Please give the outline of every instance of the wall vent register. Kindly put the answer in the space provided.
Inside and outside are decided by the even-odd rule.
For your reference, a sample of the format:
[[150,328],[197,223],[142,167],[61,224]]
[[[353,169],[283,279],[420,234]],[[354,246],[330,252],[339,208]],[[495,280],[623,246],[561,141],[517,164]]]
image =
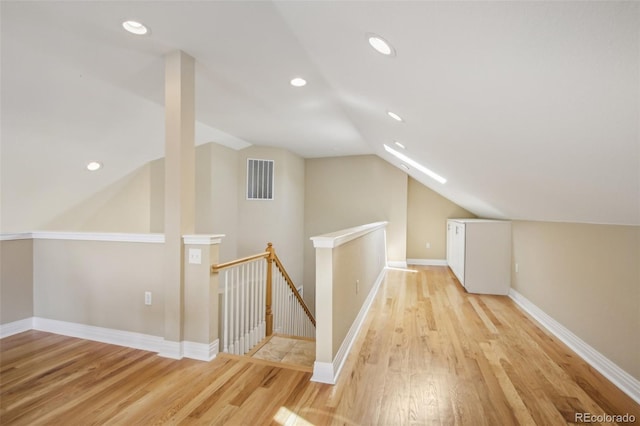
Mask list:
[[274,160],[252,159],[247,159],[247,200],[274,200]]

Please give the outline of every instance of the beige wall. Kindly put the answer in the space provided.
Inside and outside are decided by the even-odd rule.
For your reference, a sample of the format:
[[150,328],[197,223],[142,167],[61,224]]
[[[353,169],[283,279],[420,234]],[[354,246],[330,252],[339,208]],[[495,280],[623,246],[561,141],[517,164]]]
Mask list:
[[[281,259],[297,285],[302,285],[303,257],[304,184],[305,164],[304,159],[283,149],[264,147],[252,147],[238,151],[213,143],[197,146],[195,152],[195,192],[195,232],[202,234],[225,234],[220,250],[220,261],[227,261],[263,250],[268,242],[273,242]],[[163,233],[165,214],[165,170],[164,157],[149,163],[58,216],[39,230],[140,233],[152,232]],[[250,157],[272,159],[276,162],[275,201],[247,201],[245,192],[246,178],[246,160]]]
[[316,361],[323,363],[334,363],[337,354],[358,314],[375,283],[377,278],[385,266],[385,231],[384,227],[334,248],[317,248],[315,262],[318,266],[316,276],[317,288],[315,311],[316,321]]
[[[55,240],[34,240],[33,247],[34,315],[44,318],[159,336],[164,336],[164,302],[163,265],[164,244]],[[144,291],[152,291],[152,306],[145,306],[144,300]]]
[[[150,165],[146,164],[138,169],[61,214],[47,223],[38,230],[72,231],[91,232],[110,232],[143,233],[150,232],[150,221],[151,217],[150,204],[150,182],[151,170]],[[31,231],[35,229],[27,229]]]
[[[273,242],[279,256],[296,285],[302,282],[302,241],[304,198],[304,159],[283,149],[254,146],[238,151],[213,143],[196,147],[196,191],[195,232],[201,234],[225,234],[220,249],[220,261],[224,262],[260,252],[265,248],[268,242]],[[275,199],[271,201],[250,201],[246,199],[246,158],[270,159],[275,161]],[[162,198],[164,173],[161,158],[152,169],[152,200]],[[154,232],[162,232],[162,227],[155,227]]]
[[[209,143],[195,147],[195,234],[225,234],[220,250],[220,261],[224,262],[238,258],[238,239],[239,155],[237,151],[215,143]],[[164,157],[151,163],[151,232],[163,233],[164,228]]]
[[305,300],[310,307],[315,306],[315,252],[310,237],[378,221],[388,221],[387,234],[388,257],[390,261],[406,261],[407,189],[407,175],[375,155],[360,156],[307,159],[305,163],[304,254],[304,272]]
[[[258,253],[264,250],[269,242],[273,243],[277,254],[297,287],[302,284],[303,258],[303,244],[305,183],[305,162],[302,158],[283,149],[253,146],[239,151],[238,182],[239,205],[238,212],[238,253],[240,257]],[[274,160],[274,174],[275,178],[274,200],[246,200],[246,166],[247,158]]]
[[[384,255],[385,251],[384,228],[338,247],[333,250],[333,334],[332,355],[335,357],[348,332],[375,283],[378,276],[385,266]],[[356,289],[356,280],[359,282]]]
[[[446,259],[446,221],[450,218],[472,218],[476,216],[454,203],[443,197],[409,176],[408,186],[407,217],[407,259],[435,259],[442,260]],[[426,243],[430,243],[430,249],[426,249]]]
[[0,325],[32,317],[33,313],[33,243],[31,239],[22,240],[0,241]]
[[625,226],[516,221],[513,224],[513,262],[518,264],[519,272],[512,271],[513,280],[512,287],[542,310],[637,379],[640,377],[640,226]]
[[220,250],[220,261],[224,262],[238,258],[238,191],[239,155],[238,151],[214,143],[210,143],[196,147],[196,234],[225,234]]

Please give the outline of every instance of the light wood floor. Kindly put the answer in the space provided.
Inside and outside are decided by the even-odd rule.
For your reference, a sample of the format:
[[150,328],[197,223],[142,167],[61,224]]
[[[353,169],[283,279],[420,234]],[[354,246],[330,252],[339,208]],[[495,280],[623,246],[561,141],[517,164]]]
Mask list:
[[411,425],[434,424],[499,425],[522,424],[557,425],[574,422],[576,412],[619,414],[631,413],[640,421],[640,407],[556,340],[541,330],[506,297],[467,295],[444,267],[428,267],[413,273],[389,270],[336,387],[309,382],[311,373],[249,358],[222,355],[212,362],[164,359],[152,353],[33,331],[0,340],[0,424],[88,425],[93,424],[141,425],[154,424],[209,424],[250,425],[274,424]]

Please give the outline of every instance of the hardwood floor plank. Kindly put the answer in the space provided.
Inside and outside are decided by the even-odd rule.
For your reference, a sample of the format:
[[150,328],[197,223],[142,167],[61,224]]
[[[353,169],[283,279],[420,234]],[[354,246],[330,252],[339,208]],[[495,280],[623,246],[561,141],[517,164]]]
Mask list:
[[[57,388],[71,383],[100,368],[103,361],[115,355],[119,352],[123,352],[127,349],[105,344],[101,347],[93,347],[93,356],[89,356],[87,351],[79,351],[73,354],[61,353],[55,357],[51,356],[48,363],[39,364],[36,368],[31,369],[25,368],[25,371],[32,371],[34,374],[25,375],[19,384],[12,387],[10,392],[3,392],[0,396],[3,405],[7,410],[19,407],[12,404],[26,404],[30,401],[37,399],[47,399],[47,395],[51,390],[52,386]],[[85,341],[77,341],[83,343],[87,349],[93,344]],[[74,345],[66,345],[67,348],[74,348]]]
[[251,358],[222,354],[211,362],[166,359],[147,352],[35,331],[26,332],[0,340],[0,425],[147,425],[162,424],[263,425],[513,425],[520,424],[559,425],[575,423],[576,413],[607,414],[632,414],[640,421],[640,406],[538,325],[507,297],[467,294],[446,267],[421,267],[412,272],[389,270],[334,387],[310,382],[310,371]]
[[190,412],[188,417],[192,419],[200,419],[208,412],[214,412],[213,407],[217,406],[231,405],[229,402],[239,391],[238,387],[242,385],[241,380],[246,380],[247,372],[251,369],[253,365],[246,362],[236,362],[229,371],[227,377],[216,386],[215,390],[206,397],[194,410]]
[[423,372],[414,374],[410,377],[409,392],[409,415],[408,420],[411,425],[438,425],[441,423],[440,414],[438,408],[438,392],[436,384],[430,373]]

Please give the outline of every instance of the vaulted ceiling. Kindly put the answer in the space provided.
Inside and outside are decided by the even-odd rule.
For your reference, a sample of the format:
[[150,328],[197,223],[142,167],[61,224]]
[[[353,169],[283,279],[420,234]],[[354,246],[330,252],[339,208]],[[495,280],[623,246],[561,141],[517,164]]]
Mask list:
[[[238,149],[249,144],[283,147],[306,158],[374,153],[399,167],[401,163],[382,148],[399,140],[406,148],[403,153],[448,179],[442,185],[411,167],[408,173],[432,189],[482,217],[640,225],[640,2],[517,2],[288,1],[22,2],[3,1],[1,5],[2,209],[34,199],[42,203],[70,203],[164,154],[164,55],[179,48],[197,60],[197,143],[215,141]],[[366,33],[376,33],[390,42],[397,53],[392,58],[381,55],[368,45]],[[148,36],[134,36],[121,29],[122,21],[137,19],[152,29]],[[83,164],[95,158],[109,166],[88,178]],[[307,86],[295,89],[288,82],[294,75],[306,78]],[[400,114],[405,122],[396,122],[386,115],[387,109]]]

